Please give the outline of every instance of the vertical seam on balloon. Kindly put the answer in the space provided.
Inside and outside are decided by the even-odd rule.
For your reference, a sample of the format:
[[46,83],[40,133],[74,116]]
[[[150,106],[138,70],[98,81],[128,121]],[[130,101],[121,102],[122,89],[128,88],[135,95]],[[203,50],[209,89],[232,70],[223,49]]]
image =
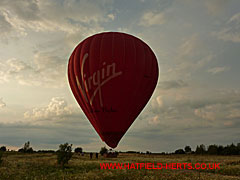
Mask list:
[[[74,89],[73,89],[76,94],[76,98],[79,105],[81,108],[83,105],[83,112],[86,111],[84,112],[88,112],[88,110],[85,104],[83,103],[79,103],[78,101],[82,102],[80,101],[82,101],[81,93],[78,92],[79,90],[77,86],[77,84],[75,80],[76,74],[74,70],[74,60],[76,52],[76,50],[80,47],[78,46],[74,51],[72,54],[73,55],[71,59],[70,58],[71,68],[70,66],[71,71],[70,74],[71,72],[70,77],[71,81],[69,82],[73,83]],[[70,85],[71,87],[71,84]]]
[[[124,52],[123,59],[124,63],[123,61],[123,68],[125,71],[124,71],[123,80],[125,83],[126,75],[126,70],[125,70],[126,68],[125,69],[126,63],[126,42],[123,34],[121,34],[122,40],[123,38],[123,43],[124,47],[123,48]],[[124,92],[123,90],[122,92]],[[120,122],[122,123],[122,121]],[[122,124],[120,125],[122,126]]]
[[[123,49],[123,53],[124,51],[123,56],[122,69],[125,70],[125,58],[126,54],[125,49],[126,48],[125,44],[125,40],[123,36],[123,34],[120,34],[123,41],[123,47],[124,45]],[[125,79],[126,74],[124,70],[123,75],[124,73],[123,78],[124,81]],[[123,90],[122,92],[124,92]]]
[[[113,51],[114,45],[114,32],[112,32],[112,47],[111,45],[112,49],[112,51],[111,55],[112,53],[111,57],[113,57],[113,53],[114,49]],[[110,139],[112,139],[113,134],[111,132],[109,138]]]
[[[158,77],[159,73],[158,70],[158,66],[157,59],[153,51],[152,52],[152,56],[153,54],[152,61],[154,62],[154,66],[152,67],[155,67],[154,72],[153,74],[157,74],[156,78],[157,76],[156,80],[154,77],[154,82],[156,82],[155,85],[156,83],[155,87],[156,87],[158,81]],[[155,89],[156,88],[154,88],[154,89]]]
[[157,75],[156,84],[155,88],[158,84],[158,83],[160,76],[160,71],[161,73],[160,66],[160,62],[158,66],[158,61],[156,55],[154,54],[156,62],[156,73]]
[[158,65],[158,61],[156,56],[154,53],[154,57],[156,61],[156,71],[157,77],[156,84],[155,88],[157,86],[159,77],[160,77],[160,65]]
[[[143,74],[143,77],[145,76],[146,73],[147,73],[147,70],[149,67],[148,67],[149,66],[149,63],[147,61],[149,61],[146,58],[147,57],[147,53],[149,53],[147,52],[147,47],[146,46],[144,46],[144,52],[145,52],[145,56],[144,57],[145,57],[145,61],[144,62],[145,62],[145,66],[144,66],[145,68],[144,68],[144,74]],[[145,91],[143,91],[143,93],[147,91],[147,85],[148,85],[148,83],[145,84],[145,86],[146,88]],[[144,44],[145,45],[145,44]],[[144,94],[143,94],[144,95]]]
[[[133,109],[133,102],[136,96],[137,86],[135,87],[134,88],[133,92],[132,97],[128,105],[128,108],[126,109],[130,109],[130,114],[129,118],[132,119],[131,116],[132,118],[133,111],[132,113]],[[134,66],[135,68],[137,63],[136,54],[137,53],[134,37],[133,39],[130,35],[130,39],[132,40],[134,48],[133,48],[135,53],[134,54]],[[136,84],[137,74],[137,73],[134,73],[134,81]],[[130,126],[132,123],[131,121],[131,123]],[[130,127],[129,125],[128,127]]]
[[156,78],[154,78],[154,83],[155,85],[153,89],[152,96],[154,91],[154,90],[156,87],[158,83],[159,72],[157,59],[153,51],[152,52],[154,64],[155,69],[154,74],[156,74]]
[[[74,79],[77,75],[74,70],[74,61],[77,49],[80,47],[78,46],[74,51],[72,54],[73,54],[73,55],[71,59],[71,73],[73,77],[71,78],[72,80],[71,81],[75,86],[77,88],[75,88],[77,92],[75,93],[80,94],[76,96],[79,96],[80,99],[78,100],[82,101],[82,98],[80,93],[78,93],[78,89],[79,91],[76,80]],[[84,108],[86,109],[85,105],[83,103]]]
[[[88,102],[86,103],[90,103],[89,98],[90,100],[89,96],[88,89],[87,91],[86,85],[87,84],[83,83],[83,88],[85,89],[83,89],[85,93],[87,96],[86,97]],[[83,69],[81,69],[82,68],[85,68],[81,66],[83,65],[81,63],[79,64],[80,66],[80,75],[81,73],[82,82],[84,79],[84,72],[81,72],[81,70],[85,70]],[[89,44],[89,48],[92,41],[93,37],[91,37],[92,38],[89,38],[90,43]],[[84,41],[83,44],[83,48],[85,44],[86,46],[87,41]],[[88,57],[86,58],[90,59],[90,55],[88,51]],[[91,106],[90,107],[89,105],[90,109],[92,109]],[[82,55],[84,56],[87,54]],[[82,53],[83,52],[79,53],[82,54]],[[82,47],[81,50],[82,52]],[[89,52],[89,49],[88,50]]]
[[[99,61],[100,63],[101,54],[101,50],[103,38],[105,34],[103,33],[100,39],[100,45],[99,50],[100,48],[99,53]],[[99,123],[100,125],[99,126],[101,130],[102,133],[103,130],[101,124],[101,123]],[[98,65],[99,65],[99,64],[98,63]],[[96,102],[96,104],[97,104],[97,103]],[[105,142],[105,139],[104,140]]]
[[[77,58],[76,61],[79,61],[79,67],[76,68],[80,68],[79,72],[80,74],[79,75],[79,79],[81,76],[81,80],[83,78],[81,74],[81,60],[82,48],[85,42],[86,44],[86,41],[85,41],[83,41],[82,46],[77,49],[79,49],[79,53],[77,54],[79,54],[78,58],[76,57]],[[84,103],[87,109],[87,111],[90,111],[91,110],[88,104],[89,103],[86,103],[85,101],[89,99],[85,99],[84,97],[81,98],[84,99],[84,100],[85,103]],[[85,85],[83,84],[82,90],[85,91],[84,93],[86,94],[86,92]],[[77,86],[81,96],[83,96],[82,94],[83,92],[81,92],[78,86]],[[76,75],[77,76],[78,76],[77,72]],[[86,96],[85,96],[86,98],[88,97]]]
[[[123,69],[125,69],[126,63],[126,49],[125,51],[126,47],[126,42],[124,36],[123,38],[123,34],[121,34],[123,41],[124,49],[123,47],[124,51],[123,60],[124,61],[123,64]],[[125,80],[126,78],[126,71],[124,71],[123,79]]]
[[[103,103],[102,98],[103,97],[100,97],[101,92],[100,94],[101,89],[100,87],[99,91],[99,95],[100,103]],[[101,61],[99,57],[99,60],[97,62],[97,69],[101,69],[99,68],[101,63],[100,64]],[[101,98],[101,99],[100,100],[100,98]],[[97,104],[97,103],[96,102],[96,104]],[[100,105],[101,107],[101,104]]]
[[113,58],[114,46],[114,32],[112,32],[112,56]]
[[[138,98],[139,92],[141,92],[140,89],[139,88],[141,87],[141,83],[143,78],[142,77],[138,77],[141,78],[140,83],[138,83],[139,85],[138,84],[136,90],[139,90],[139,91],[137,91],[133,94],[135,94],[135,100],[137,96]],[[136,43],[136,39],[134,42],[134,43],[136,51],[136,55],[137,53],[137,49],[135,43]],[[132,113],[134,116],[136,112],[132,112]],[[131,126],[134,121],[132,122],[131,123],[129,127]],[[139,74],[139,70],[138,68],[138,72]],[[136,105],[139,106],[139,104]],[[141,43],[140,42],[140,44],[141,44]],[[145,55],[145,54],[144,53],[144,55]],[[136,57],[136,56],[135,55],[135,57]],[[145,56],[144,57],[145,59]],[[137,117],[136,116],[136,118],[137,118]],[[135,119],[135,118],[134,117],[134,119]]]
[[[152,69],[154,61],[153,63],[153,58],[152,49],[151,51],[150,47],[148,47],[148,50],[150,54],[151,58],[150,72],[150,75],[151,79],[149,84],[153,84],[152,83],[154,79],[152,78],[153,76],[152,77],[153,73]],[[151,87],[150,85],[148,88],[148,92]]]
[[[79,54],[78,58],[76,57],[77,62],[79,59],[79,66],[81,66],[80,62],[82,51],[83,48],[82,48],[84,44],[85,41],[86,43],[86,39],[82,44],[81,47],[78,47],[79,51],[78,49],[79,53],[77,54]],[[90,115],[91,121],[90,121],[93,126],[96,130],[98,133],[99,131],[99,130],[97,126],[95,127],[96,126],[92,123],[96,122],[94,116],[95,115],[90,113]],[[91,108],[87,102],[86,104],[84,100],[82,101],[85,103],[82,103],[86,106],[87,112],[91,111]],[[80,93],[79,93],[81,98],[83,99],[82,94],[82,92],[78,89],[80,88],[77,88]],[[79,72],[80,74],[80,78],[81,76],[81,70]],[[77,75],[76,73],[73,74]],[[76,52],[75,53],[76,55]]]
[[[93,36],[90,40],[88,52],[89,56],[88,57],[89,61],[88,59],[88,71],[91,75],[90,66],[90,58],[92,55],[91,56],[90,51],[93,39],[97,37],[95,36]],[[95,120],[96,124],[98,124],[96,121],[96,115],[93,108],[92,108],[90,104],[89,106],[92,112],[93,117]],[[90,99],[91,96],[88,94],[90,93],[86,93],[89,95],[87,97],[88,99],[89,104],[90,102],[91,97]]]
[[[93,117],[97,126],[99,128],[99,132],[101,135],[101,130],[100,132],[101,126],[99,122],[98,123],[98,118],[95,112],[93,106],[92,108],[90,104],[89,106],[91,109],[93,113],[92,112],[93,116]],[[94,38],[98,37],[97,36],[93,36],[90,40],[89,47],[88,51],[90,51],[91,44],[93,43]],[[91,99],[88,93],[88,99],[89,103]],[[89,66],[89,73],[90,71],[90,63],[89,64],[88,68]],[[88,58],[89,58],[89,61],[87,62],[90,62],[90,56],[90,54]]]
[[[146,60],[146,54],[145,47],[145,43],[140,40],[139,40],[143,50],[143,58],[144,56],[143,60],[144,66],[143,65],[144,69],[143,74],[141,77],[141,82],[145,82],[143,81],[144,79],[144,75],[146,72],[146,65],[147,67],[146,63],[147,65]],[[143,109],[144,108],[146,104],[144,106],[143,104],[142,111]],[[137,116],[139,115],[141,111],[140,110]],[[137,98],[139,96],[138,94]],[[144,84],[143,87],[144,89]],[[138,91],[141,92],[143,91]],[[142,83],[141,84],[142,86]]]
[[[139,41],[141,42],[139,43],[142,47],[143,51],[144,55],[143,53],[144,57],[143,59],[144,65],[144,69],[146,66],[146,54],[144,50],[143,41],[142,43],[140,39]],[[138,89],[140,90],[137,92],[137,99],[139,96],[139,92],[142,92],[140,88],[141,88],[142,83],[140,83],[140,85]],[[142,77],[141,75],[141,81],[139,82],[143,82],[144,77],[144,73]],[[141,112],[140,110],[139,114]]]
[[156,81],[154,77],[153,79],[154,75],[154,74],[156,70],[155,70],[157,67],[156,60],[154,59],[156,59],[154,54],[150,47],[148,45],[148,52],[150,53],[151,59],[151,65],[150,69],[152,69],[152,67],[155,67],[154,71],[151,71],[151,80],[149,84],[154,85],[151,87],[152,86],[147,86],[150,87],[146,90],[150,92],[149,95],[151,92],[151,96],[149,97],[149,101],[150,101],[153,95],[154,90],[156,86],[156,83],[152,83]]

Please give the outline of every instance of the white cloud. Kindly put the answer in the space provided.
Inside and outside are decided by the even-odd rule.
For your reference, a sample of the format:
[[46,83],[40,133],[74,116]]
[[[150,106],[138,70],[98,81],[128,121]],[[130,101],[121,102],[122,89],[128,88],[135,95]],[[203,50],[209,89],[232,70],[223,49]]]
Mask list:
[[170,67],[167,72],[168,75],[164,78],[168,79],[170,78],[173,79],[179,79],[180,76],[185,81],[190,79],[193,78],[193,74],[198,72],[199,69],[206,68],[206,67],[216,56],[204,43],[203,41],[198,34],[195,33],[183,39],[180,45],[176,49],[174,53],[173,51],[172,61],[173,61]]
[[217,15],[221,13],[229,2],[230,1],[224,0],[206,0],[205,2],[205,6],[206,6],[209,13],[209,14],[213,15]]
[[0,35],[3,36],[7,34],[12,30],[12,26],[11,25],[6,19],[6,18],[2,12],[0,10]]
[[162,107],[163,105],[163,103],[162,96],[157,96],[156,100],[159,107]]
[[[222,94],[222,96],[221,98],[219,97],[216,99],[211,103],[207,103],[204,105],[200,105],[200,107],[194,109],[194,114],[199,117],[206,120],[210,121],[219,122],[217,123],[223,122],[224,125],[225,123],[226,122],[232,120],[231,123],[235,124],[234,123],[235,120],[240,117],[240,111],[235,107],[239,107],[240,103],[239,94],[238,92],[236,95],[228,93],[226,95]],[[218,94],[217,92],[218,96],[220,96],[219,92]]]
[[114,15],[108,13],[108,8],[111,6],[112,2],[111,0],[92,2],[86,0],[78,1],[73,0],[69,1],[65,0],[63,2],[42,0],[40,1],[34,0],[10,1],[6,1],[4,0],[0,2],[0,11],[4,12],[4,16],[0,14],[0,21],[4,23],[5,32],[7,32],[7,27],[11,27],[20,35],[27,35],[28,31],[29,30],[37,32],[40,31],[46,32],[51,31],[61,31],[67,34],[74,34],[80,31],[85,34],[91,29],[98,27],[100,22],[106,22],[110,20],[114,20]]
[[69,106],[68,105],[65,99],[60,97],[53,97],[49,103],[46,107],[36,108],[33,109],[24,113],[24,117],[28,119],[37,119],[35,120],[42,119],[48,119],[55,120],[61,118],[62,118],[67,115],[71,115],[72,113],[73,112],[71,107]]
[[157,115],[152,118],[148,120],[150,121],[148,123],[152,125],[156,125],[160,123],[159,116]]
[[114,14],[108,14],[107,16],[112,20],[116,19],[115,18]]
[[228,117],[228,118],[232,119],[233,118],[240,118],[240,110],[238,109],[233,109],[231,110],[230,111]]
[[[171,74],[174,78],[178,78],[180,77],[183,79],[187,79],[192,77],[192,74],[198,72],[196,71],[207,66],[216,56],[216,55],[210,53],[212,52],[206,52],[206,54],[202,53],[204,54],[197,56],[192,56],[193,58],[180,57],[176,59],[176,64],[174,68],[170,68],[168,71],[168,74]],[[186,83],[185,86],[187,85]]]
[[178,50],[178,53],[179,57],[191,56],[196,55],[195,53],[197,52],[196,49],[199,49],[201,46],[202,45],[199,39],[199,36],[197,34],[193,34],[193,35],[185,39],[184,40],[184,41],[180,46]]
[[19,84],[23,85],[36,86],[61,87],[67,84],[66,76],[66,67],[67,61],[64,59],[54,55],[50,52],[46,52],[42,53],[38,52],[34,55],[34,58],[32,64],[26,63],[25,61],[19,60],[15,58],[12,58],[8,60],[4,63],[0,63],[0,75],[4,75],[0,78],[0,83],[3,83],[12,80],[16,80]]
[[6,106],[6,103],[2,101],[4,100],[1,98],[0,99],[0,108],[2,108]]
[[160,82],[159,88],[160,87],[162,89],[171,89],[182,88],[188,86],[188,84],[182,80],[170,80],[168,81],[164,81]]
[[204,108],[195,109],[194,111],[195,115],[200,117],[204,119],[212,121],[216,119],[216,112],[214,111],[212,106],[208,106]]
[[165,23],[165,18],[164,13],[160,12],[162,13],[145,12],[147,13],[144,13],[140,20],[140,21],[139,25],[146,26],[146,27],[154,25],[160,25],[164,23]]
[[21,19],[28,20],[35,20],[39,19],[39,12],[38,1],[36,0],[24,0],[14,1],[16,2],[5,0],[1,0],[0,4],[2,9],[6,9],[4,10],[10,9],[18,15]]
[[233,42],[238,43],[240,42],[240,13],[237,13],[231,17],[227,22],[222,30],[218,32],[213,32],[213,35],[220,39],[225,41],[229,41]]
[[233,126],[234,125],[233,121],[225,121],[223,124],[226,126]]
[[151,101],[151,106],[148,106],[140,116],[143,121],[142,122],[146,121],[150,124],[155,124],[157,128],[163,128],[162,131],[166,131],[165,128],[167,127],[169,131],[173,131],[177,129],[205,127],[207,126],[212,128],[223,127],[225,122],[230,120],[233,124],[237,123],[239,115],[239,111],[236,111],[240,104],[240,94],[238,90],[230,91],[212,91],[196,88],[188,88],[184,89],[174,89],[170,90],[158,89],[153,97]]
[[23,77],[19,77],[26,73],[30,70],[31,72],[32,68],[24,62],[20,60],[14,59],[16,58],[12,58],[7,60],[6,59],[5,63],[0,63],[0,74],[3,75],[3,78],[0,79],[2,81],[0,81],[1,83],[9,81],[13,76],[14,78],[15,79],[20,79]]
[[215,67],[207,70],[209,71],[207,72],[214,74],[216,74],[227,71],[231,68],[228,67]]

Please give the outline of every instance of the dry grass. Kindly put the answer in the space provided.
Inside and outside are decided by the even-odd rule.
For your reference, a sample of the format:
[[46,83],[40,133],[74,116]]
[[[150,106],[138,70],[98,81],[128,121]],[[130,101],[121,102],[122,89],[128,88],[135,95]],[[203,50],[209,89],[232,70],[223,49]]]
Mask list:
[[[118,158],[108,159],[101,157],[98,160],[94,159],[90,160],[88,153],[84,157],[75,154],[70,161],[66,169],[62,169],[56,165],[57,159],[56,154],[42,154],[38,153],[32,154],[25,154],[8,152],[4,154],[2,165],[0,167],[0,180],[12,180],[10,179],[19,180],[55,180],[64,179],[68,180],[75,179],[73,180],[82,179],[93,179],[106,180],[110,179],[129,180],[143,180],[147,179],[156,180],[207,180],[211,179],[216,180],[240,180],[240,156],[206,156],[184,155],[152,155],[120,154]],[[209,163],[220,163],[220,170],[172,170],[168,169],[156,170],[147,170],[143,169],[139,170],[116,169],[106,170],[101,170],[99,164],[104,162],[123,163],[139,163],[143,162],[160,163],[175,163],[179,162],[186,163],[202,163],[200,162]]]

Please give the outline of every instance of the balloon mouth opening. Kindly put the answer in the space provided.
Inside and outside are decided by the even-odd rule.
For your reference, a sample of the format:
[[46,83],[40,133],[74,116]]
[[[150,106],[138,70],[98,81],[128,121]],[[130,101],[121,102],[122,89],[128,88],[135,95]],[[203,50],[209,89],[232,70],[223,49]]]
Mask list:
[[109,147],[113,148],[113,149],[117,147],[118,143],[119,142],[115,143],[109,142],[105,142]]
[[103,133],[102,134],[103,140],[106,144],[112,148],[116,148],[119,142],[125,133],[126,132],[105,132]]

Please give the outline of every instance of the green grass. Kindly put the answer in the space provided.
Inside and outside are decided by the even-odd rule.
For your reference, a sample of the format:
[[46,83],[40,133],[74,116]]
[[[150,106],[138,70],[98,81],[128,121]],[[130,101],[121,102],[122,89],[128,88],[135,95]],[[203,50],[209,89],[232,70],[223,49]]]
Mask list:
[[[206,180],[210,179],[217,180],[240,180],[240,156],[210,156],[180,155],[151,155],[129,154],[120,154],[118,158],[107,159],[100,156],[98,160],[94,158],[91,161],[88,154],[81,156],[74,154],[67,167],[63,169],[57,165],[57,158],[56,154],[39,154],[41,153],[30,154],[14,153],[8,152],[3,155],[3,161],[0,167],[0,180],[54,180],[63,179],[67,180],[87,179],[112,180],[110,179],[129,180],[143,180],[148,179],[155,180]],[[203,162],[206,163],[220,163],[220,170],[175,170],[171,169],[153,170],[148,170],[144,169],[138,170],[119,169],[101,170],[99,164],[104,162],[123,163],[144,163],[148,162],[155,163],[181,163],[199,163]]]

